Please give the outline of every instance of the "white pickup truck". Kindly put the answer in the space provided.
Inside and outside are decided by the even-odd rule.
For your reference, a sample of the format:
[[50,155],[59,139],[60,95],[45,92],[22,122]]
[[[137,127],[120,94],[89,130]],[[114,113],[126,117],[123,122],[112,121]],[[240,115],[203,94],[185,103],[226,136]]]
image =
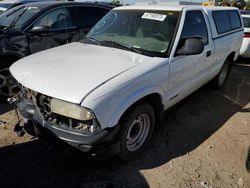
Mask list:
[[238,9],[234,8],[186,6],[158,6],[154,5],[140,6],[136,5],[115,8],[100,20],[87,35],[85,40],[55,48],[29,56],[20,60],[11,66],[10,70],[15,79],[24,87],[17,97],[17,106],[24,119],[35,128],[36,134],[49,132],[81,150],[93,155],[110,153],[117,154],[121,160],[130,160],[137,156],[148,144],[152,136],[156,120],[163,117],[163,112],[211,80],[215,88],[222,87],[233,63],[238,57],[242,41],[243,31],[242,21]]

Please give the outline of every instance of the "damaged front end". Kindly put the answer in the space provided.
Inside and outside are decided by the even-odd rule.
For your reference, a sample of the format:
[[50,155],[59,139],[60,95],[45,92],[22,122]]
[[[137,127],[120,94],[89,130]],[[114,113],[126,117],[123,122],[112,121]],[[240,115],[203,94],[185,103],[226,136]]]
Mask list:
[[30,124],[34,127],[34,131],[36,135],[41,134],[47,134],[52,135],[57,137],[80,150],[86,152],[90,152],[93,156],[100,152],[102,153],[107,150],[113,155],[119,152],[119,144],[115,142],[118,140],[118,127],[102,130],[100,125],[93,112],[92,111],[77,104],[71,103],[57,99],[44,95],[23,87],[20,93],[8,101],[14,102],[16,107],[23,118],[23,122]]

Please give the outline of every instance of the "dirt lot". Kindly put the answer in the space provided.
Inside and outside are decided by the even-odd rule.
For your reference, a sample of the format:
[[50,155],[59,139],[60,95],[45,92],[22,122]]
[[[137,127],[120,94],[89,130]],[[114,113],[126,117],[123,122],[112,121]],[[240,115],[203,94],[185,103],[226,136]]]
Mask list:
[[151,187],[155,188],[162,187],[203,187],[207,188],[222,187],[228,188],[233,187],[250,187],[250,175],[245,169],[245,161],[247,149],[250,144],[250,64],[241,63],[233,67],[231,76],[225,87],[218,91],[214,91],[205,86],[177,106],[166,112],[164,123],[159,123],[150,146],[137,160],[125,163],[119,161],[114,158],[102,162],[90,159],[64,144],[55,142],[51,140],[39,140],[30,136],[17,137],[13,130],[16,119],[11,106],[0,104],[0,120],[7,121],[7,125],[0,125],[0,187],[73,187],[102,188]]

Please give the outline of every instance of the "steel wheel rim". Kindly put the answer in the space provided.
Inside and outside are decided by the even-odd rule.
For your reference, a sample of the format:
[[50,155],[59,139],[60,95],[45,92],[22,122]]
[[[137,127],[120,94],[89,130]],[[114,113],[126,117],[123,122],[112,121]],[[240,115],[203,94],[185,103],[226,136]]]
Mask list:
[[228,67],[227,64],[224,64],[221,71],[219,78],[219,85],[222,85],[224,82],[226,78],[227,72]]
[[12,96],[16,94],[20,89],[20,86],[11,75],[9,71],[9,69],[5,68],[7,69],[4,69],[0,70],[0,94],[4,96]]
[[137,150],[144,144],[146,139],[147,139],[151,125],[151,122],[149,117],[147,114],[143,113],[143,114],[138,115],[132,122],[128,130],[126,137],[126,146],[128,150],[132,152]]

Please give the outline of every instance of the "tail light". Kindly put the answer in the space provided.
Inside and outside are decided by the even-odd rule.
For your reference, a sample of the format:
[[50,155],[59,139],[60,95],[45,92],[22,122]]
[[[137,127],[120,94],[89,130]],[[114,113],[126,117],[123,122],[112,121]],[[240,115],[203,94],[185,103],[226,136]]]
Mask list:
[[243,36],[245,38],[250,38],[250,33],[249,32],[245,32]]

